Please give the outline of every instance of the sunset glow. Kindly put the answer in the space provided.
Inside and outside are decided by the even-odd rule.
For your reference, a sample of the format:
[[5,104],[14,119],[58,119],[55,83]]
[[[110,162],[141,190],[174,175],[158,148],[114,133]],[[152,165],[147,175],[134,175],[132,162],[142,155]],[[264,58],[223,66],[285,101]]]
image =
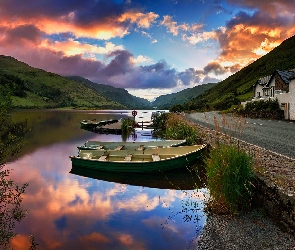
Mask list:
[[[48,1],[43,1],[36,4],[32,1],[24,2],[13,0],[3,0],[0,4],[0,54],[12,56],[32,66],[63,75],[79,75],[92,81],[127,89],[134,94],[147,99],[152,99],[162,93],[171,93],[186,88],[210,82],[219,82],[270,51],[295,33],[295,5],[290,1],[267,0],[259,1],[252,0],[192,1],[156,1],[151,3],[138,0],[118,1],[79,1],[60,4]],[[148,89],[159,90],[151,94]],[[190,78],[182,77],[189,72]],[[235,65],[227,68],[223,65]],[[192,75],[190,69],[196,69]],[[114,72],[111,75],[105,72]]]

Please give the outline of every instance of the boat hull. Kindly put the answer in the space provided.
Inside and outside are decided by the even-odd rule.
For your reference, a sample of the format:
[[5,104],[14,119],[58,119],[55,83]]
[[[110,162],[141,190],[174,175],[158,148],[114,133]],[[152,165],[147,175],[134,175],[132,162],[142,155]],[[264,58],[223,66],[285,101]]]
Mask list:
[[[111,161],[78,157],[72,156],[70,157],[72,162],[73,166],[77,166],[89,169],[102,171],[115,172],[129,172],[134,173],[151,172],[166,171],[174,169],[181,168],[195,164],[200,157],[205,147],[203,144],[199,149],[189,153],[182,155],[156,161],[147,161],[143,160],[125,161],[124,160],[118,161]],[[144,154],[141,155],[144,156]]]

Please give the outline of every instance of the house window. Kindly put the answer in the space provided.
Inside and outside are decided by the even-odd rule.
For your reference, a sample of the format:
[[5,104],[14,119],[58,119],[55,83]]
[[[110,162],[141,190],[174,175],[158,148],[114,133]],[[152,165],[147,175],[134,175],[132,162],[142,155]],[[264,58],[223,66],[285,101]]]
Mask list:
[[274,97],[274,86],[272,86],[271,89],[271,97]]
[[257,96],[260,97],[260,92],[257,92]]

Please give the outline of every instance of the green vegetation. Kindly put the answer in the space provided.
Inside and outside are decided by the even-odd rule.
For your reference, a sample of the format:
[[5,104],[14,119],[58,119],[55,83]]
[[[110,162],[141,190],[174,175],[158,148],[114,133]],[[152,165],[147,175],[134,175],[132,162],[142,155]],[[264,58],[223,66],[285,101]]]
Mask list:
[[258,118],[279,119],[284,119],[284,111],[280,109],[280,107],[279,103],[277,99],[273,100],[271,99],[267,99],[269,100],[260,100],[252,102],[248,102],[245,107],[245,109],[241,108],[238,110],[238,114],[243,116],[245,117]]
[[133,119],[127,118],[123,120],[122,123],[121,127],[122,131],[123,132],[127,133],[133,130],[135,126],[135,120]]
[[5,85],[12,86],[17,86],[12,93],[12,108],[53,108],[70,107],[75,108],[80,107],[98,109],[124,109],[126,107],[111,100],[106,98],[83,84],[79,83],[49,72],[31,67],[24,63],[20,62],[13,58],[8,56],[0,56],[0,88],[4,88]]
[[[9,178],[11,170],[5,167],[5,163],[10,160],[19,152],[23,145],[23,141],[22,140],[24,135],[27,131],[26,122],[11,123],[9,113],[11,105],[11,97],[12,93],[18,93],[19,89],[14,88],[14,84],[9,84],[5,86],[2,84],[0,91],[0,243],[1,249],[9,249],[9,243],[12,238],[16,236],[14,230],[16,222],[20,222],[26,215],[26,210],[23,209],[21,205],[22,201],[22,197],[28,184],[27,182],[21,186]],[[30,241],[32,245],[30,249],[36,249],[37,244],[34,242],[34,237],[30,237]]]
[[254,163],[253,159],[247,153],[232,145],[223,145],[219,144],[216,148],[211,150],[208,157],[205,161],[207,176],[207,183],[211,199],[209,203],[209,209],[222,213],[226,212],[235,213],[243,209],[249,208],[251,204],[253,186],[251,182],[253,178],[252,168]]
[[162,133],[164,138],[169,139],[186,139],[186,143],[189,145],[196,144],[200,143],[200,137],[198,136],[198,132],[196,126],[192,123],[188,122],[182,115],[180,115],[173,113],[164,113],[155,117],[153,121],[154,125],[157,129],[161,130]]
[[[202,94],[206,91],[210,89],[217,84],[215,83],[209,83],[207,84],[199,85],[192,88],[185,89],[179,92],[160,96],[155,99],[151,104],[159,109],[170,109],[170,108],[175,106],[182,107],[182,104],[183,104],[196,97]],[[176,111],[181,111],[183,110],[181,107],[181,109]]]
[[271,75],[276,69],[285,70],[295,69],[295,62],[294,58],[295,50],[295,35],[285,41],[280,45],[267,54],[231,76],[214,86],[203,94],[200,95],[183,104],[183,110],[196,110],[200,111],[211,110],[222,110],[229,109],[232,105],[236,105],[241,101],[250,100],[253,95],[253,86],[259,78]]
[[[243,150],[239,149],[237,146],[221,144],[217,134],[216,147],[210,149],[209,155],[204,155],[204,160],[207,179],[207,187],[210,192],[210,199],[207,205],[208,210],[220,213],[236,213],[242,210],[250,207],[254,187],[251,182],[253,179],[253,169],[254,161],[252,157]],[[186,139],[189,144],[197,144],[202,142],[202,137],[207,135],[200,135],[199,132],[194,124],[187,121],[183,116],[172,113],[165,113],[157,116],[157,123],[163,130],[165,138],[170,139]],[[219,130],[219,123],[215,123],[217,133]],[[241,125],[237,125],[237,129],[241,129]]]
[[131,109],[151,109],[152,107],[151,103],[147,100],[142,98],[136,97],[128,93],[128,91],[124,89],[120,88],[116,88],[112,86],[103,84],[100,84],[94,83],[82,77],[76,76],[68,76],[67,78],[81,83],[88,87],[92,89],[96,92],[105,97],[108,99],[121,104],[125,106],[126,108]]

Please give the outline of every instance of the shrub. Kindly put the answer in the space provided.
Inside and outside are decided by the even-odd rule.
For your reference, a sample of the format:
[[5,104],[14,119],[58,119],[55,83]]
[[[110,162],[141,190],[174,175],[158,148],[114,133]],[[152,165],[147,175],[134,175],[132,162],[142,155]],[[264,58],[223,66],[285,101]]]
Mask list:
[[239,110],[239,114],[245,116],[247,116],[253,118],[258,118],[279,119],[284,119],[284,111],[280,109],[280,105],[279,104],[278,99],[268,99],[266,100],[260,100],[251,102],[247,102],[245,109],[243,109]]
[[135,120],[133,119],[127,118],[122,121],[121,129],[122,131],[122,137],[123,141],[126,141],[128,137],[129,137],[131,133],[134,129],[135,125]]
[[235,213],[250,206],[253,185],[252,185],[251,181],[253,177],[252,167],[254,163],[253,158],[244,151],[241,150],[237,147],[230,145],[225,145],[219,144],[216,148],[211,150],[208,157],[205,160],[205,165],[207,173],[208,188],[210,192],[211,199],[208,204],[211,209],[220,212],[230,212]]
[[195,144],[199,142],[200,140],[198,136],[198,132],[196,126],[192,123],[188,122],[183,116],[176,114],[172,113],[168,113],[170,114],[166,117],[165,128],[165,137],[168,139],[186,139],[187,144]]

